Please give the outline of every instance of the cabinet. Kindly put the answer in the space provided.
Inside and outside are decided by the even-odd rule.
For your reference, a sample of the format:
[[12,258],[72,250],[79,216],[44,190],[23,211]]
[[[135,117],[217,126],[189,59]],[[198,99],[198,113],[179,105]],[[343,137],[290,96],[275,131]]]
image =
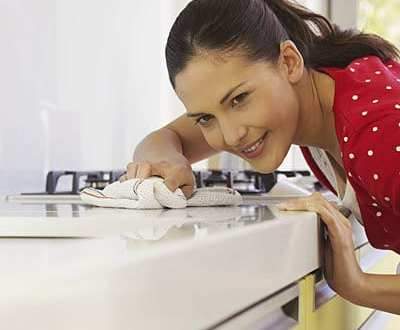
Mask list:
[[[400,329],[400,316],[373,310],[368,308],[357,306],[343,299],[328,287],[324,279],[317,284],[315,274],[311,274],[306,279],[307,292],[306,297],[306,328],[314,330],[329,330],[380,329]],[[400,256],[392,252],[377,250],[367,244],[356,251],[357,257],[363,270],[370,273],[389,274],[395,274],[397,265],[400,263]]]
[[307,329],[318,330],[322,329],[327,330],[353,330],[360,327],[373,311],[371,309],[357,306],[347,301],[339,296],[326,285],[325,281],[316,285],[315,280],[315,275],[311,275],[306,278],[309,288],[308,292],[307,319]]
[[288,287],[283,289],[262,301],[254,305],[215,328],[219,330],[254,330],[306,330],[306,310],[304,310],[306,293],[306,281],[303,279],[297,283],[293,284]]
[[[243,330],[247,329],[256,330],[322,330],[400,330],[400,316],[387,313],[355,305],[338,296],[317,273],[313,273],[284,289],[280,291],[233,317],[227,322],[215,328],[221,330]],[[377,250],[367,244],[356,250],[356,254],[362,269],[368,273],[391,274],[396,273],[396,269],[400,263],[400,256],[392,252]]]

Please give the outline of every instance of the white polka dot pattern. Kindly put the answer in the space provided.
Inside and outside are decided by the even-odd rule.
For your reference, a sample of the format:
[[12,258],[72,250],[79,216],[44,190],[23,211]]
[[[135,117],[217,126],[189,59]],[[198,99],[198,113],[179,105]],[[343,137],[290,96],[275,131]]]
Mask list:
[[[400,236],[392,233],[400,233],[400,83],[400,63],[393,61],[388,61],[384,64],[377,56],[366,56],[352,62],[344,69],[321,68],[336,81],[335,102],[334,101],[335,126],[342,156],[344,168],[357,196],[362,218],[367,230],[371,231],[368,236],[374,246],[381,248],[389,247],[400,254]],[[322,182],[324,179],[322,173],[315,170],[315,174]],[[311,166],[313,162],[305,157]]]

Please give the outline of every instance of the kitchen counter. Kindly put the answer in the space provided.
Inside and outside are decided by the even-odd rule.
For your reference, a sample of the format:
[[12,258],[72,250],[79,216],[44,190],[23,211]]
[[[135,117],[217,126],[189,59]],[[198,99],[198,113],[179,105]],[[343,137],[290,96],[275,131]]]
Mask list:
[[[279,193],[272,191],[270,195],[247,198],[240,207],[221,207],[189,208],[181,210],[137,210],[105,209],[81,205],[78,200],[2,199],[0,206],[0,255],[2,278],[0,285],[0,317],[5,328],[14,329],[38,328],[43,329],[200,329],[211,328],[252,305],[289,286],[320,267],[320,229],[317,214],[309,212],[280,212],[275,205],[282,199]],[[305,191],[297,190],[288,184],[284,189],[288,189],[296,196],[304,195]],[[355,237],[358,245],[366,243],[361,230]]]

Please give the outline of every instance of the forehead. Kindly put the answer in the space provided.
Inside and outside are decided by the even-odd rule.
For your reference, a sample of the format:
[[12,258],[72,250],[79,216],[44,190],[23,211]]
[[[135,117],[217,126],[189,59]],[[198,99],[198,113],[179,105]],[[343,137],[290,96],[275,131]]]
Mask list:
[[215,106],[215,103],[219,101],[229,89],[245,81],[254,81],[260,73],[260,66],[267,66],[267,63],[255,62],[250,61],[245,56],[233,55],[201,54],[191,59],[183,71],[178,74],[175,81],[177,95],[189,110],[205,111],[204,107],[211,106]]

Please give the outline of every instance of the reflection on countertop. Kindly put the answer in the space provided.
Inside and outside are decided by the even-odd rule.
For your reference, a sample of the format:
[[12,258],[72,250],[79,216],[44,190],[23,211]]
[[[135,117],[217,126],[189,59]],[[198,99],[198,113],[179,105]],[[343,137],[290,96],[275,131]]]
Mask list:
[[90,237],[121,236],[133,241],[168,241],[186,238],[193,238],[197,239],[218,232],[277,219],[279,211],[272,211],[273,207],[259,201],[255,203],[247,202],[242,205],[233,207],[197,207],[181,209],[137,210],[100,208],[76,203],[35,203],[19,201],[1,201],[0,206],[0,236],[5,237]]

